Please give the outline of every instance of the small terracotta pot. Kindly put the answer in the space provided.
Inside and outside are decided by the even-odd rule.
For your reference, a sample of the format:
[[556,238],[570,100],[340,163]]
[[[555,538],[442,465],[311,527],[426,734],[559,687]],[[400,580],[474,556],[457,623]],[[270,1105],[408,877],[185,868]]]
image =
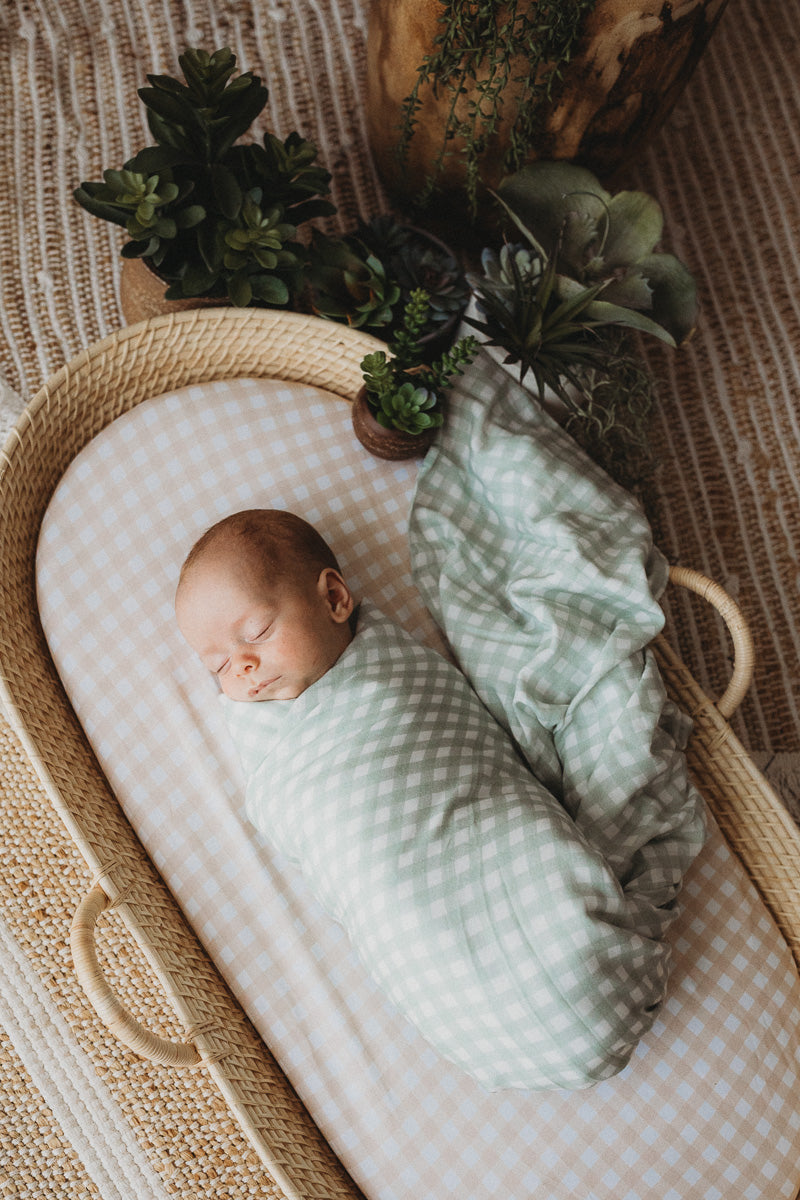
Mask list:
[[359,442],[371,453],[377,457],[387,460],[399,461],[424,456],[431,443],[436,429],[429,429],[420,434],[409,434],[399,430],[384,427],[377,420],[367,400],[366,387],[361,387],[352,405],[352,419],[354,431]]
[[178,300],[166,300],[164,294],[168,285],[142,258],[127,259],[123,257],[120,284],[120,304],[125,322],[130,325],[152,317],[174,312],[203,307],[228,306],[229,302],[226,298],[197,297]]

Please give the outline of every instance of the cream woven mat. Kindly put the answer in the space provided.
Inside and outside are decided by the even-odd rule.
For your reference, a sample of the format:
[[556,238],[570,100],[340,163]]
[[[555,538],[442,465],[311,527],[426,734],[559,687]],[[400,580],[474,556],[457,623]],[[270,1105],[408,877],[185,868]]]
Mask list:
[[[793,6],[768,0],[731,0],[691,84],[630,182],[658,195],[667,211],[667,245],[685,259],[699,280],[703,310],[696,337],[680,354],[651,354],[664,382],[653,434],[658,466],[642,494],[659,542],[670,557],[705,571],[738,598],[753,627],[758,659],[756,683],[736,720],[737,733],[765,767],[776,765],[787,802],[798,789],[798,621],[799,424],[795,395],[799,374],[800,144],[797,121],[800,61]],[[0,5],[0,58],[5,70],[0,122],[0,431],[4,432],[17,410],[64,361],[119,326],[117,232],[79,210],[70,197],[75,185],[122,161],[145,142],[143,111],[135,93],[149,71],[172,73],[184,45],[232,45],[242,66],[257,69],[270,84],[269,124],[282,136],[295,128],[318,142],[321,159],[332,172],[341,228],[386,206],[366,148],[361,91],[366,0],[5,0]],[[0,1038],[0,1192],[24,1198],[276,1195],[215,1093],[197,1076],[189,1080],[136,1060],[107,1036],[96,1042],[96,1023],[72,975],[66,938],[71,915],[90,879],[67,836],[38,795],[15,741],[0,722],[2,887]],[[717,619],[687,599],[672,613],[677,647],[711,695],[724,687],[729,646]],[[106,924],[107,970],[127,1007],[152,1023],[153,1006],[142,964],[112,916]],[[168,1011],[155,1010],[162,1034],[176,1036]]]

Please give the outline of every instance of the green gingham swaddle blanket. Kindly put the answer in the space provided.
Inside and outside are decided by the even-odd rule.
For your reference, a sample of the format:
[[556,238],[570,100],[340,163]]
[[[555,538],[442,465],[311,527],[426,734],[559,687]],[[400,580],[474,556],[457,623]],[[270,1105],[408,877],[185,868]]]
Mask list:
[[[640,517],[625,499],[592,470],[589,484],[570,440],[547,420],[531,427],[518,387],[483,363],[470,370],[452,400],[453,417],[422,468],[412,522],[411,547],[420,586],[473,683],[436,653],[418,645],[367,601],[362,604],[355,639],[333,668],[295,701],[247,704],[221,700],[247,776],[246,804],[249,818],[305,874],[322,905],[345,927],[361,960],[396,1006],[437,1050],[488,1088],[580,1088],[620,1071],[654,1019],[665,993],[670,953],[665,937],[682,874],[703,842],[700,800],[688,785],[676,738],[685,733],[642,647],[660,624],[646,573],[662,569]],[[522,550],[532,527],[543,540],[527,557]],[[571,532],[553,544],[559,522]],[[542,487],[540,469],[559,485]]]
[[294,701],[243,704],[221,699],[248,778],[246,801],[249,818],[304,872],[321,904],[344,925],[359,956],[389,997],[433,1045],[488,1087],[578,1087],[619,1070],[652,1019],[666,983],[668,948],[631,927],[627,902],[610,868],[580,834],[562,807],[524,766],[509,741],[454,666],[412,639],[365,601],[354,640],[332,670]]
[[703,805],[688,781],[683,753],[691,722],[669,701],[648,645],[664,625],[658,599],[669,573],[638,503],[598,468],[511,376],[484,354],[454,391],[445,427],[421,468],[408,532],[416,584],[464,671],[491,712],[516,741],[536,775],[557,795],[591,843],[602,851],[639,911],[639,929],[660,938],[670,917],[664,913],[704,838]]

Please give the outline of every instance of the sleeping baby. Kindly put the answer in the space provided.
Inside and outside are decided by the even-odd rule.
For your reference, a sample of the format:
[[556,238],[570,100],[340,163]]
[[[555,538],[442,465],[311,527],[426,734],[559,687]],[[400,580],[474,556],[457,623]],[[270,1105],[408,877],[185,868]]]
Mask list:
[[176,615],[182,634],[218,680],[223,693],[237,702],[295,699],[334,665],[351,640],[354,601],[330,548],[313,527],[292,513],[278,510],[252,510],[235,514],[212,527],[195,545],[183,565],[176,596]]
[[[316,530],[292,513],[252,509],[224,519],[205,533],[184,562],[175,598],[179,630],[218,681],[226,720],[246,773],[246,809],[252,823],[303,872],[320,903],[344,926],[359,958],[397,1008],[441,1054],[488,1088],[582,1088],[622,1070],[659,1010],[667,984],[670,950],[664,935],[675,916],[675,899],[683,872],[704,840],[699,804],[684,778],[648,789],[631,766],[629,812],[607,786],[612,836],[594,838],[596,803],[587,801],[588,820],[564,776],[555,777],[540,723],[526,743],[514,720],[500,721],[459,668],[419,644],[365,599],[358,607],[330,548]],[[658,738],[650,731],[646,755],[660,757]],[[547,762],[546,782],[532,768]]]

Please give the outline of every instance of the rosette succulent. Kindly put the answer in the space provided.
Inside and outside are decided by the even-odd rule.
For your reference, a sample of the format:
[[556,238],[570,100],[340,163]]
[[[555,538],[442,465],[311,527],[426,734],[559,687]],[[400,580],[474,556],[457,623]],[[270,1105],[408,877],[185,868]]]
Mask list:
[[431,389],[406,381],[395,390],[386,393],[381,400],[381,406],[375,413],[378,422],[385,427],[394,428],[413,435],[421,433],[427,429],[440,426],[443,422],[442,413],[436,410],[437,396]]
[[314,230],[308,275],[311,295],[311,306],[318,315],[357,327],[381,328],[389,325],[392,320],[394,308],[400,298],[400,288],[387,274],[384,264],[354,237],[331,237]]
[[469,298],[469,287],[459,262],[446,244],[427,231],[398,221],[390,214],[381,214],[360,225],[355,235],[364,246],[384,264],[388,276],[400,287],[400,301],[396,326],[400,325],[404,308],[415,290],[423,289],[429,297],[428,323],[436,327],[460,316],[466,306]]

